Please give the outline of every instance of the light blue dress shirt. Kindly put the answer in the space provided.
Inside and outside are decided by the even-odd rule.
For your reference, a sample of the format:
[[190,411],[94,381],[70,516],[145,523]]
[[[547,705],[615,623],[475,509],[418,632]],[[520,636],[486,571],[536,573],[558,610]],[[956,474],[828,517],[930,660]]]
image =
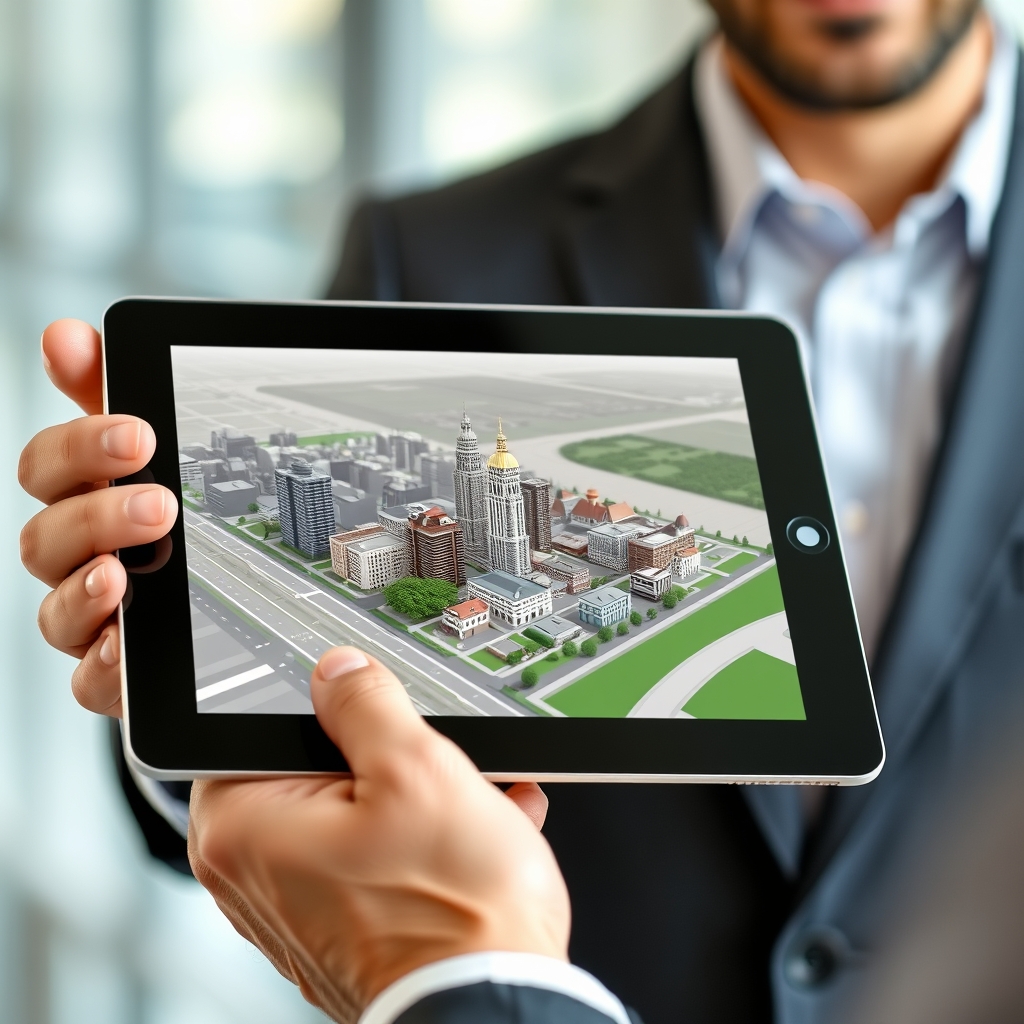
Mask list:
[[941,434],[944,407],[958,363],[1005,176],[1013,115],[1018,49],[1010,34],[997,24],[983,101],[961,138],[934,191],[910,197],[891,226],[876,234],[860,208],[834,188],[800,179],[753,118],[733,86],[725,69],[720,38],[712,38],[699,53],[695,73],[695,102],[708,147],[723,248],[716,271],[723,306],[779,316],[795,328],[815,402],[822,447],[867,654],[872,657],[921,513],[922,499]]

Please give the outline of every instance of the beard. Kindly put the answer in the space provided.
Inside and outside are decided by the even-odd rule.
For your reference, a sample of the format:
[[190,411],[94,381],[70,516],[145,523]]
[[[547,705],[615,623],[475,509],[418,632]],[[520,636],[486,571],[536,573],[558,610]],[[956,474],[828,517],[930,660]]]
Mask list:
[[[794,58],[779,44],[770,19],[764,16],[765,2],[758,3],[755,18],[741,14],[734,0],[710,0],[728,44],[782,96],[798,106],[817,111],[851,111],[877,108],[902,100],[922,88],[942,65],[951,51],[968,32],[981,6],[981,0],[932,0],[929,6],[926,36],[921,46],[885,74],[841,85],[832,84],[822,70]],[[816,27],[821,38],[833,46],[853,48],[884,28],[885,16],[871,16],[821,19]]]

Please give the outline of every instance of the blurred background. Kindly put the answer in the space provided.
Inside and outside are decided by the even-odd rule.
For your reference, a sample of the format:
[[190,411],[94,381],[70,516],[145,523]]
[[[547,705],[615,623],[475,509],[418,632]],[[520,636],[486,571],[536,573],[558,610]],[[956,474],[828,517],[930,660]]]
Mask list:
[[[103,725],[79,709],[69,693],[70,660],[47,649],[35,631],[35,611],[44,591],[18,564],[17,535],[36,505],[14,487],[17,454],[33,432],[76,413],[47,383],[39,364],[38,336],[48,321],[74,315],[99,324],[105,305],[125,294],[180,294],[274,299],[319,297],[339,255],[344,222],[354,200],[369,191],[390,193],[442,183],[566,136],[606,124],[675,68],[712,20],[694,0],[0,0],[0,424],[6,500],[0,503],[0,633],[5,657],[0,673],[0,1019],[11,1024],[292,1024],[323,1019],[232,931],[197,885],[148,860],[117,788]],[[1003,15],[1017,27],[1024,21],[1024,0],[1002,0]]]

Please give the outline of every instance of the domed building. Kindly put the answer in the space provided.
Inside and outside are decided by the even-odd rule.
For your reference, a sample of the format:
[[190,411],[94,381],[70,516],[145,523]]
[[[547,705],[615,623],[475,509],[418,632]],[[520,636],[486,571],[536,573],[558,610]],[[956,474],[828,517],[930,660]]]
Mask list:
[[519,577],[526,577],[532,572],[523,496],[521,487],[519,463],[508,450],[500,419],[495,452],[486,463],[489,561],[491,568]]

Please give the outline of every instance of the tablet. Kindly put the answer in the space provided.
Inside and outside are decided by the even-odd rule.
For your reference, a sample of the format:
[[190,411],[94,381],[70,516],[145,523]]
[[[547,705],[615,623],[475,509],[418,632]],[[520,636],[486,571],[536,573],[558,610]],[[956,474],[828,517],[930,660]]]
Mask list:
[[788,327],[767,317],[692,312],[349,303],[270,304],[128,298],[107,309],[103,331],[107,411],[142,416],[156,429],[157,450],[147,470],[127,482],[155,479],[178,494],[182,511],[169,536],[156,545],[119,552],[132,581],[122,608],[124,739],[130,764],[162,779],[347,770],[314,717],[308,682],[316,660],[332,645],[357,644],[397,673],[417,709],[493,779],[863,783],[881,769],[883,747],[796,341]]

